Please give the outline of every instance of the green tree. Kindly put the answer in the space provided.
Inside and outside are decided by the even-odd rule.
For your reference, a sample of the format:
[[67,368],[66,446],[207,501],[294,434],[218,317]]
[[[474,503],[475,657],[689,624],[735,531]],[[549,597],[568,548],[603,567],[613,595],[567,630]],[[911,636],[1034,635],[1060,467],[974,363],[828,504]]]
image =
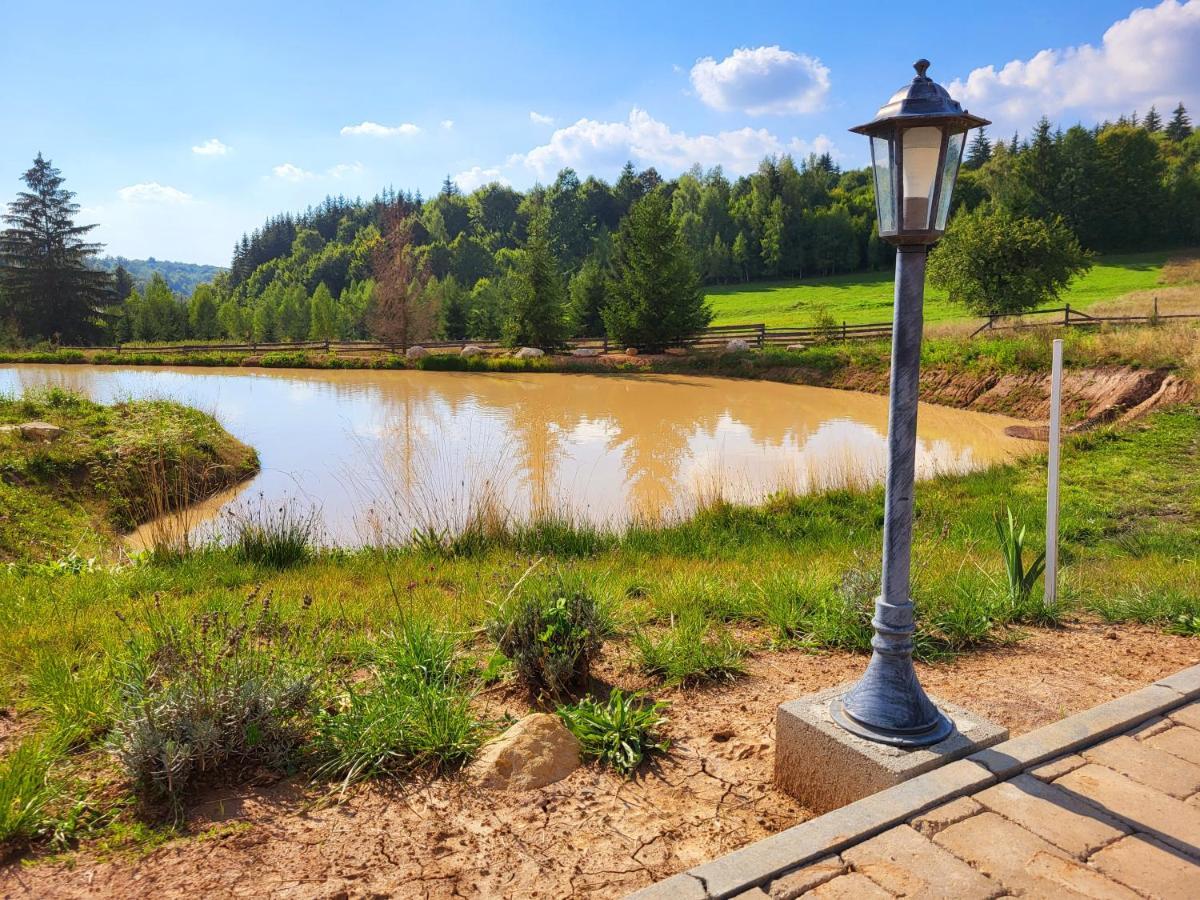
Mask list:
[[662,190],[655,190],[635,203],[619,228],[614,242],[613,273],[609,286],[609,300],[603,311],[603,319],[610,337],[621,344],[655,352],[677,345],[706,328],[711,321],[712,312],[705,302],[698,274],[692,265],[689,254],[671,220],[669,206]]
[[136,287],[134,278],[124,266],[119,263],[113,273],[114,288],[113,292],[116,300],[123,301],[131,295]]
[[992,157],[992,146],[990,140],[986,137],[986,128],[980,127],[975,132],[968,149],[967,155],[963,163],[963,169],[972,170],[980,168]]
[[196,287],[188,303],[188,319],[190,336],[200,339],[209,340],[217,338],[221,332],[215,289],[209,284],[201,284]]
[[337,312],[332,294],[326,284],[323,282],[318,285],[311,298],[308,336],[308,340],[321,341],[333,340],[337,335]]
[[594,337],[604,333],[603,311],[607,298],[607,283],[609,276],[606,266],[595,253],[586,259],[569,284],[570,302],[570,317],[574,333],[578,336]]
[[1179,142],[1184,140],[1191,135],[1192,131],[1190,118],[1182,102],[1180,102],[1174,111],[1171,120],[1166,127],[1165,132],[1166,137],[1173,141]]
[[1151,105],[1150,109],[1142,120],[1141,124],[1144,129],[1152,133],[1161,130],[1162,126],[1162,121],[1161,117],[1157,112],[1155,106]]
[[928,273],[931,284],[948,292],[952,300],[962,303],[973,313],[979,315],[1000,315],[1019,314],[1056,299],[1072,278],[1086,271],[1091,265],[1090,257],[1060,219],[1046,220],[1016,216],[1007,210],[983,207],[958,214],[929,258]]
[[20,192],[3,218],[8,227],[0,233],[0,319],[24,337],[48,338],[56,335],[65,342],[87,342],[99,334],[111,307],[118,303],[110,275],[92,264],[102,245],[85,240],[94,225],[76,225],[73,220],[80,207],[74,200],[74,193],[64,188],[62,173],[39,153],[22,178],[28,190]]
[[522,258],[514,274],[511,305],[504,329],[504,340],[510,347],[530,346],[548,350],[556,349],[563,344],[566,333],[566,323],[563,285],[556,260],[552,251],[545,220],[541,216],[531,223],[529,238]]

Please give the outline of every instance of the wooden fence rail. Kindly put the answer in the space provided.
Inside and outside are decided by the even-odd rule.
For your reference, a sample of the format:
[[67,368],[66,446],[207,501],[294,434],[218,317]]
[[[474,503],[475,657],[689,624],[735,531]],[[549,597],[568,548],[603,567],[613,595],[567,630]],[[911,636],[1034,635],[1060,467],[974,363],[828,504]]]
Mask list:
[[[1069,303],[1062,307],[1034,311],[1014,316],[992,316],[972,333],[971,337],[987,332],[1048,327],[1098,327],[1105,324],[1144,325],[1153,325],[1172,320],[1200,320],[1200,314],[1186,313],[1160,314],[1158,310],[1158,297],[1153,298],[1153,311],[1147,315],[1105,316],[1094,316],[1072,308]],[[1052,320],[1040,322],[1028,322],[1023,320],[1031,316],[1054,316]],[[1016,319],[1012,324],[996,324],[1004,319]]]

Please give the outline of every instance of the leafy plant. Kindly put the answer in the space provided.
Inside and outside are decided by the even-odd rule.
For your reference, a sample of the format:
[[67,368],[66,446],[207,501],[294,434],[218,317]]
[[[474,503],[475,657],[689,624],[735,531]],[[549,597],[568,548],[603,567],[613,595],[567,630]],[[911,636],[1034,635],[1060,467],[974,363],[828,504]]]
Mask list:
[[649,673],[661,676],[669,684],[722,680],[730,680],[745,671],[742,661],[746,653],[746,647],[723,625],[713,625],[695,610],[687,610],[671,622],[670,627],[657,637],[642,631],[635,632],[633,642],[640,656],[642,668]]
[[1037,580],[1045,569],[1045,551],[1041,552],[1026,569],[1024,562],[1024,543],[1027,529],[1023,526],[1017,531],[1011,508],[1006,507],[1007,521],[997,513],[994,520],[999,546],[1003,559],[1010,597],[1017,605],[1024,605],[1029,599]]
[[584,756],[611,767],[626,776],[630,775],[649,753],[667,751],[670,741],[656,734],[666,720],[662,713],[668,704],[661,702],[645,703],[640,694],[626,695],[614,688],[605,704],[589,696],[580,700],[577,704],[559,707],[558,712],[567,727],[580,742]]
[[564,696],[586,683],[592,661],[599,651],[608,626],[594,596],[577,580],[567,580],[560,575],[507,598],[484,627],[501,652],[511,660],[518,675],[531,689],[546,692],[553,696]]

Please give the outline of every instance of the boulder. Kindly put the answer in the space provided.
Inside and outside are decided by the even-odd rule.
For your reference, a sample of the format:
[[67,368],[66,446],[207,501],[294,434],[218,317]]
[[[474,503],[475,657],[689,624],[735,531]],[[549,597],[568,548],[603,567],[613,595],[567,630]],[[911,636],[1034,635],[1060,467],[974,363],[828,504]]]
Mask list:
[[688,355],[688,349],[685,347],[674,347],[663,350],[666,355],[678,357],[684,357]]
[[48,443],[59,439],[64,433],[64,428],[42,421],[33,421],[15,425],[0,426],[0,433],[6,433],[17,434],[25,440],[44,442]]
[[802,351],[806,349],[806,345],[802,343],[794,343],[786,345],[786,350],[794,352]]
[[517,358],[524,359],[537,358],[542,357],[545,355],[544,351],[538,348],[528,347],[522,347],[514,354]]
[[574,357],[590,358],[600,356],[602,352],[599,348],[584,348],[576,348],[571,351],[571,355]]
[[637,348],[631,348],[625,348],[625,355],[633,357],[637,357],[639,352]]
[[463,346],[459,354],[464,357],[475,357],[485,355],[485,351],[481,347],[471,344]]
[[750,351],[750,344],[744,340],[739,338],[735,338],[727,342],[725,349],[725,352],[729,353]]
[[424,358],[430,355],[430,352],[425,348],[419,345],[415,345],[408,348],[405,352],[406,358],[414,360]]
[[495,740],[486,745],[468,770],[469,777],[481,787],[496,790],[517,791],[536,789],[565,778],[580,765],[580,743],[555,714],[534,713],[519,720]]

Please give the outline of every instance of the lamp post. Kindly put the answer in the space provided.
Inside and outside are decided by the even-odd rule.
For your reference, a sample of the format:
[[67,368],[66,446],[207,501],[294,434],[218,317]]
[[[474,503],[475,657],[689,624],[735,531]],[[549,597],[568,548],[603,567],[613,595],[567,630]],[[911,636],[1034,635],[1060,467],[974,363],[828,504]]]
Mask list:
[[870,137],[879,235],[897,248],[890,384],[882,584],[873,619],[872,658],[861,680],[833,704],[830,712],[841,727],[869,740],[902,747],[920,747],[937,743],[953,733],[953,723],[929,700],[917,678],[913,663],[914,611],[909,593],[919,371],[925,267],[928,247],[943,234],[968,129],[990,123],[963,110],[947,91],[925,75],[930,63],[923,59],[913,64],[918,75],[890,99],[871,122],[850,130]]

